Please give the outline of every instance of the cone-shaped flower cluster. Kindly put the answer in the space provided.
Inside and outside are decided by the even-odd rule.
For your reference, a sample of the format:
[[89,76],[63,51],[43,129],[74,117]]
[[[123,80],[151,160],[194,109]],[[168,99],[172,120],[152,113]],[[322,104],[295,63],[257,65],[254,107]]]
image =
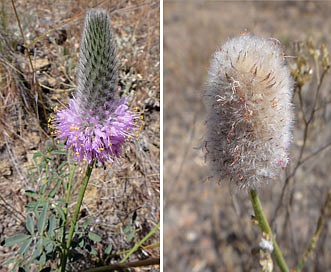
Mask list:
[[55,130],[58,137],[66,141],[67,148],[72,148],[74,159],[78,161],[87,161],[89,164],[94,158],[103,163],[107,160],[112,160],[120,155],[122,143],[129,139],[134,127],[135,116],[128,109],[125,98],[121,99],[116,97],[117,85],[117,66],[115,45],[110,26],[110,19],[108,15],[104,10],[92,9],[87,14],[85,20],[80,48],[77,89],[74,99],[70,99],[68,108],[57,111],[55,117]]
[[259,183],[274,179],[288,163],[288,149],[291,141],[292,129],[293,108],[292,103],[293,83],[289,70],[285,64],[284,56],[278,40],[272,39],[266,39],[249,35],[242,35],[229,40],[214,54],[209,71],[209,77],[204,101],[208,112],[206,140],[206,158],[209,162],[215,178],[221,181],[228,178],[233,181],[241,188],[256,187]]

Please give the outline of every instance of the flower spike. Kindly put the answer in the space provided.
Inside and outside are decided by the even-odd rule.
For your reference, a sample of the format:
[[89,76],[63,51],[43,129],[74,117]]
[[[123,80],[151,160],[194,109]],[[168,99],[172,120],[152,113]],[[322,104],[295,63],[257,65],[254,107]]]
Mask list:
[[107,159],[111,161],[120,156],[123,143],[129,140],[133,132],[135,124],[135,115],[129,111],[126,105],[126,98],[116,98],[118,67],[114,39],[111,31],[109,15],[105,11],[98,9],[92,9],[88,11],[85,19],[80,50],[77,80],[77,89],[73,99],[69,100],[68,108],[56,111],[55,122],[54,128],[59,139],[66,140],[66,147],[73,149],[73,158],[78,161],[88,162],[90,164],[95,159],[104,164]]

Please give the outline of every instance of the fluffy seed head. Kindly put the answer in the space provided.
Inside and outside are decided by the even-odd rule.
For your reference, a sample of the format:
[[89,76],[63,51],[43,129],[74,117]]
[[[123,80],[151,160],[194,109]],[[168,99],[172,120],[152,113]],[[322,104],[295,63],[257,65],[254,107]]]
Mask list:
[[67,148],[72,148],[73,152],[73,158],[78,161],[85,161],[90,163],[95,159],[103,163],[108,160],[112,161],[121,154],[122,144],[131,138],[131,135],[135,126],[135,115],[130,112],[125,104],[126,98],[121,99],[116,97],[117,84],[117,66],[116,53],[113,36],[111,32],[108,14],[104,10],[92,9],[86,15],[80,49],[79,61],[77,81],[77,90],[73,99],[69,100],[68,108],[58,110],[53,118],[55,132],[59,139],[66,140],[66,144]]
[[227,41],[220,49],[215,52],[210,66],[206,92],[204,98],[204,102],[208,111],[206,141],[206,158],[209,162],[214,176],[220,181],[229,178],[237,184],[240,188],[255,187],[264,181],[273,180],[288,163],[288,151],[292,136],[292,104],[293,82],[289,70],[285,64],[283,52],[278,41],[274,39],[266,39],[250,35],[241,35]]

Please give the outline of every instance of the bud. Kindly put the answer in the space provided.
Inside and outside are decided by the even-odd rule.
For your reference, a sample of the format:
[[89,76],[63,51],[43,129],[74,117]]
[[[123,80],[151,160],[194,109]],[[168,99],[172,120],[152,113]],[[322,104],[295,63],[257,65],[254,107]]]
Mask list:
[[69,108],[58,110],[53,118],[55,122],[54,128],[57,135],[60,139],[65,140],[67,148],[72,148],[73,152],[73,158],[78,161],[85,161],[90,163],[95,159],[103,163],[107,160],[113,160],[121,154],[121,145],[130,138],[134,127],[135,116],[128,109],[125,98],[120,99],[116,97],[117,85],[117,66],[116,53],[114,41],[110,26],[110,19],[108,15],[105,11],[97,9],[90,9],[87,14],[85,20],[80,48],[79,62],[77,80],[77,89],[73,99],[69,99]]
[[292,136],[293,108],[291,101],[293,92],[293,82],[289,70],[285,64],[283,52],[278,41],[274,39],[266,39],[249,35],[242,35],[229,40],[214,54],[209,71],[209,75],[204,100],[208,113],[206,139],[206,158],[209,162],[214,175],[219,181],[228,178],[236,183],[240,188],[255,187],[261,183],[276,178],[288,163],[288,151]]

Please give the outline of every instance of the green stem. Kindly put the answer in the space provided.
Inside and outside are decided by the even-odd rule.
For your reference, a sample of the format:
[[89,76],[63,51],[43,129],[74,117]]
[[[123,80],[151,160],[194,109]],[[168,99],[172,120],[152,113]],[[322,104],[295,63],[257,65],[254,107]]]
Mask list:
[[159,227],[160,225],[160,223],[158,223],[142,240],[140,242],[135,244],[134,246],[129,252],[120,262],[120,264],[123,264],[129,257],[132,253],[139,249],[140,246],[154,234]]
[[78,197],[77,202],[75,208],[74,214],[72,219],[70,228],[65,248],[64,249],[62,259],[63,257],[63,261],[61,264],[61,272],[65,272],[66,265],[72,240],[74,233],[80,210],[80,209],[89,180],[95,163],[95,161],[93,161],[89,166],[88,164],[87,168],[82,184]]
[[249,192],[250,199],[254,210],[255,216],[255,218],[258,222],[259,226],[262,231],[270,236],[272,240],[274,249],[273,251],[273,255],[275,259],[275,260],[282,272],[288,272],[290,271],[284,259],[280,249],[274,237],[268,222],[264,214],[262,206],[257,192],[255,189],[251,189]]
[[72,183],[74,174],[77,164],[75,163],[72,169],[71,169],[67,187],[66,190],[67,190],[66,194],[64,212],[64,218],[62,234],[62,245],[63,253],[61,257],[61,267],[65,267],[66,265],[66,259],[67,257],[65,253],[64,255],[66,248],[66,229],[67,225],[68,209],[70,199]]
[[316,230],[310,242],[308,247],[300,260],[297,266],[295,271],[299,272],[300,271],[302,270],[310,254],[312,253],[316,246],[317,241],[320,235],[322,228],[324,224],[323,219],[324,218],[320,217],[317,225]]
[[325,223],[325,217],[327,217],[331,216],[331,190],[330,190],[327,195],[326,199],[322,208],[321,207],[321,211],[317,224],[316,229],[306,250],[300,260],[296,268],[297,272],[301,271],[303,269],[306,262],[311,253],[315,250],[317,242],[320,236],[323,227]]

